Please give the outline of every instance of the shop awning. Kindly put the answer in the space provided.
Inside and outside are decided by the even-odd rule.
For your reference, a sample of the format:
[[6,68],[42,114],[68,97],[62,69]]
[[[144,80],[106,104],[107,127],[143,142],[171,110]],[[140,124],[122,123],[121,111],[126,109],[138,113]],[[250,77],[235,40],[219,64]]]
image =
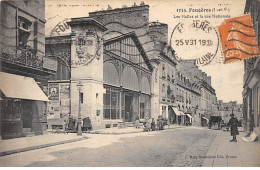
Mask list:
[[185,114],[189,117],[189,122],[192,123],[192,121],[193,117],[189,114]]
[[202,119],[209,120],[209,119],[205,117],[201,117],[204,118]]
[[49,101],[47,97],[40,88],[37,84],[33,78],[25,77],[7,73],[0,72],[0,89],[6,97],[11,98],[15,98],[32,100],[47,101]]
[[188,117],[192,119],[192,116],[190,114],[186,114]]
[[177,108],[173,107],[172,108],[174,112],[175,112],[176,116],[181,116],[181,115]]
[[181,111],[179,111],[181,115],[186,115]]
[[205,117],[201,117],[207,121],[208,124],[209,120],[209,119]]

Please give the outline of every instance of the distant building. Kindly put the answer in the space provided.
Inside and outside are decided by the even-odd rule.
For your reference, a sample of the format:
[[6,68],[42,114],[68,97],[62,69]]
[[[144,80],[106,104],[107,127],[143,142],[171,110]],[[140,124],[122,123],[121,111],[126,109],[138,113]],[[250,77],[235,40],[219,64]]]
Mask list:
[[221,100],[218,100],[218,104],[217,107],[218,111],[216,112],[216,116],[221,116],[225,123],[227,123],[231,117],[230,116],[231,113],[233,113],[238,120],[242,121],[243,119],[242,104],[237,104],[237,102],[236,101],[232,101],[227,103],[225,103]]
[[194,123],[199,124],[200,124],[201,120],[201,118],[203,119],[204,118],[208,119],[210,115],[214,115],[217,111],[217,99],[216,95],[215,90],[211,85],[211,77],[209,76],[204,72],[198,68],[195,63],[195,60],[181,60],[179,65],[178,67],[180,71],[180,77],[184,79],[184,84],[188,84],[187,92],[185,92],[185,99],[187,104],[188,98],[191,100],[191,108],[189,105],[187,109],[192,108],[192,114],[194,118]]
[[[246,123],[245,127],[245,131],[249,132],[250,130],[250,126],[254,127],[253,128],[253,131],[257,133],[259,137],[260,131],[259,133],[260,117],[260,55],[257,57],[251,58],[244,60],[244,76],[243,89],[244,87],[243,94],[243,107],[244,119]],[[251,18],[253,25],[254,30],[258,44],[258,49],[260,49],[260,25],[259,21],[260,15],[259,10],[260,12],[260,4],[259,0],[247,0],[244,13],[246,14],[250,13],[251,14]]]
[[45,94],[47,94],[47,81],[49,77],[56,72],[57,64],[55,60],[45,57],[45,4],[44,0],[31,1],[23,0],[19,1],[1,1],[0,7],[1,13],[1,37],[0,41],[1,45],[0,58],[0,91],[1,109],[0,114],[1,119],[0,123],[1,129],[1,136],[3,139],[33,135],[43,134],[46,129],[47,122],[46,117],[47,107],[46,107],[48,99]]

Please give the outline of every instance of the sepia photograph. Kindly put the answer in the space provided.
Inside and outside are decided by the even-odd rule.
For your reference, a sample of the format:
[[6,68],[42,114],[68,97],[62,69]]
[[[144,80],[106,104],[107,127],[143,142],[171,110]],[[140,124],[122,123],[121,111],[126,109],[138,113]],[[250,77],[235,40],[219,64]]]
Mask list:
[[260,167],[260,162],[260,36],[260,0],[81,0],[0,0],[0,152],[0,167]]

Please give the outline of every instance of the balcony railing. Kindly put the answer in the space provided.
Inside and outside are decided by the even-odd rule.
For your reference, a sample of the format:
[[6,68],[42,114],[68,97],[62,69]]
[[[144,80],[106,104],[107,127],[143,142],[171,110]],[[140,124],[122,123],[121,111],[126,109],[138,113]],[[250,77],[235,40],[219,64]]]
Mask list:
[[23,49],[25,50],[18,50],[17,53],[13,54],[8,53],[4,51],[2,53],[1,58],[3,61],[7,61],[12,63],[16,63],[22,65],[39,69],[42,69],[43,63],[42,59],[39,59],[35,52],[33,50],[27,49]]
[[[57,61],[52,59],[50,59],[44,56],[41,56],[41,57],[37,55],[35,50],[28,47],[29,48],[21,48],[17,50],[17,53],[9,53],[4,50],[1,53],[1,61],[19,65],[30,68],[41,70],[50,70],[56,72],[57,68]],[[48,65],[51,65],[51,67],[48,67]]]

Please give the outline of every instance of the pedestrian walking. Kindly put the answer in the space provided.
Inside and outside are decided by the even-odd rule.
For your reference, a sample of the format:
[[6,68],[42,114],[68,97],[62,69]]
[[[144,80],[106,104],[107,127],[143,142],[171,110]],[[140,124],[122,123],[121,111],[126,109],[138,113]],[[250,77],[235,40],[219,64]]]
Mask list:
[[69,119],[67,118],[65,118],[64,121],[64,133],[65,131],[68,135],[68,123]]
[[82,131],[87,131],[87,119],[86,115],[83,119],[83,122]]
[[92,129],[92,125],[91,121],[89,117],[86,117],[86,129],[87,131],[91,131]]
[[157,121],[158,130],[163,130],[164,129],[163,126],[163,117],[160,115],[159,114]]
[[231,134],[232,137],[233,135],[233,139],[229,141],[232,142],[237,142],[236,135],[239,135],[238,128],[238,123],[239,123],[237,118],[235,118],[233,113],[230,115],[231,117],[227,125],[230,126]]
[[152,118],[151,126],[151,130],[154,131],[156,130],[156,126],[154,118]]
[[144,129],[143,131],[146,132],[150,131],[150,123],[148,118],[146,117],[145,116]]
[[136,115],[135,122],[135,127],[138,128],[139,128],[139,117],[140,116]]
[[68,130],[70,130],[74,131],[75,129],[76,120],[73,116],[69,115],[68,126]]

